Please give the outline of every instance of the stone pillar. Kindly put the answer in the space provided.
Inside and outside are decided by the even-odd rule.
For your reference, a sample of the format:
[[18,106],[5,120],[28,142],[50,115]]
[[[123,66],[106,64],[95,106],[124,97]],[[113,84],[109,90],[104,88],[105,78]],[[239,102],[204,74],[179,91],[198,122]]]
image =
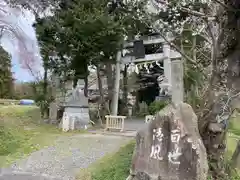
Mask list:
[[49,113],[49,118],[52,123],[55,123],[58,119],[57,120],[58,114],[58,104],[55,102],[51,102],[50,105],[49,110],[50,108]]
[[112,115],[115,115],[115,117],[118,113],[118,102],[119,96],[120,80],[121,71],[120,66],[121,56],[121,52],[120,50],[117,54],[116,66],[115,73],[115,80],[114,89],[112,102],[112,106],[111,111],[112,111]]
[[62,130],[65,132],[69,131],[70,127],[70,120],[69,116],[67,112],[64,112],[62,120]]
[[178,104],[182,102],[183,102],[184,98],[184,94],[183,79],[183,61],[179,59],[175,60],[174,59],[171,63],[172,79],[172,97],[172,101],[174,104]]
[[171,83],[171,66],[170,51],[170,46],[167,42],[163,44],[163,54],[165,58],[163,62],[164,71],[164,75],[166,79],[166,80],[170,85]]
[[132,106],[128,106],[128,117],[132,117],[133,106],[132,108]]

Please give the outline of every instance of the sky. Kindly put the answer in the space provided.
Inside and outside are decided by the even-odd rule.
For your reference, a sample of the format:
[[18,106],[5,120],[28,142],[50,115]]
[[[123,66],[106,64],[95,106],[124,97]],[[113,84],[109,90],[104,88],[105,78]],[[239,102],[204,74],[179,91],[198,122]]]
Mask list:
[[[20,34],[24,34],[22,35],[24,36],[20,37],[25,39],[21,42],[24,42],[30,52],[34,52],[34,54],[36,54],[40,55],[39,50],[36,39],[35,31],[32,26],[32,25],[35,20],[34,16],[30,11],[24,10],[24,13],[15,9],[16,10],[14,13],[10,14],[3,14],[5,15],[0,17],[0,26],[3,21],[6,24],[11,24],[11,27],[18,27],[14,30],[19,30]],[[1,44],[6,51],[11,55],[12,61],[12,70],[14,78],[18,81],[25,81],[23,82],[35,80],[35,78],[27,69],[22,67],[24,66],[19,63],[22,61],[24,57],[20,54],[18,53],[21,48],[19,44],[15,35],[9,31],[4,31],[3,36],[1,40]],[[38,71],[42,71],[41,61],[39,57],[39,61],[37,65],[37,67]],[[4,7],[4,9],[8,8],[10,13],[12,9],[12,8],[8,7]],[[1,5],[0,7],[0,13],[4,11],[1,11]]]

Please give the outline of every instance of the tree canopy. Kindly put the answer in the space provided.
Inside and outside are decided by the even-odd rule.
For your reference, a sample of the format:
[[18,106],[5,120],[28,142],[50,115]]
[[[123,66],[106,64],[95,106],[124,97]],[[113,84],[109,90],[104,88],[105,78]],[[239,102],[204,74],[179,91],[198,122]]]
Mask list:
[[12,98],[13,96],[13,79],[11,69],[11,60],[9,55],[1,46],[0,49],[0,98]]
[[[48,58],[45,58],[50,69],[61,75],[64,71],[65,76],[75,76],[77,79],[86,77],[88,73],[88,65],[97,65],[106,61],[114,61],[116,58],[116,52],[120,49],[121,43],[125,38],[135,34],[145,28],[143,23],[139,20],[137,12],[131,11],[127,11],[123,12],[118,10],[111,12],[110,7],[107,0],[95,0],[91,1],[85,0],[76,1],[72,0],[73,1],[61,1],[58,8],[54,10],[54,15],[42,18],[38,18],[35,25],[42,52]],[[140,8],[144,6],[140,4],[129,4],[128,9],[132,8],[134,6]]]

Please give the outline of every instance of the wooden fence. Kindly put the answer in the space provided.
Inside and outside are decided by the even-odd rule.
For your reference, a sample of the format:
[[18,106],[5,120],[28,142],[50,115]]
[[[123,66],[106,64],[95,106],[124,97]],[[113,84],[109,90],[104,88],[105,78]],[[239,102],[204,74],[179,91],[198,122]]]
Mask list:
[[114,116],[109,115],[105,116],[106,118],[106,126],[105,130],[113,129],[116,130],[120,130],[121,132],[124,131],[124,122],[126,118],[126,116]]

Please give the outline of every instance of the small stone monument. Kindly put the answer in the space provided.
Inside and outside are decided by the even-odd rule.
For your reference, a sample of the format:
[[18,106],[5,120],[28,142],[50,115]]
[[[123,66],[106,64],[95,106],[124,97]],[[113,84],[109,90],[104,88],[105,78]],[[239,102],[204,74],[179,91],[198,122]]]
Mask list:
[[181,103],[174,107],[173,105],[169,105],[162,110],[155,116],[154,120],[150,121],[145,128],[137,133],[136,140],[136,145],[129,174],[128,180],[201,180],[207,180],[208,167],[207,156],[205,148],[201,140],[198,130],[197,117],[189,104]]
[[68,98],[64,106],[64,112],[62,122],[62,127],[64,131],[79,129],[86,129],[89,127],[90,123],[89,109],[88,102],[88,98],[84,96],[84,91],[82,90],[81,81],[80,81],[75,89],[73,89]]
[[149,123],[154,117],[153,115],[146,115],[145,118],[145,123]]
[[58,104],[56,102],[52,102],[50,103],[49,112],[49,116],[50,122],[54,124],[55,122],[56,120],[57,122],[58,112]]
[[171,95],[171,86],[166,78],[166,77],[163,76],[165,75],[162,75],[158,77],[157,80],[159,87],[160,88],[159,95],[163,96],[164,94],[164,96]]

